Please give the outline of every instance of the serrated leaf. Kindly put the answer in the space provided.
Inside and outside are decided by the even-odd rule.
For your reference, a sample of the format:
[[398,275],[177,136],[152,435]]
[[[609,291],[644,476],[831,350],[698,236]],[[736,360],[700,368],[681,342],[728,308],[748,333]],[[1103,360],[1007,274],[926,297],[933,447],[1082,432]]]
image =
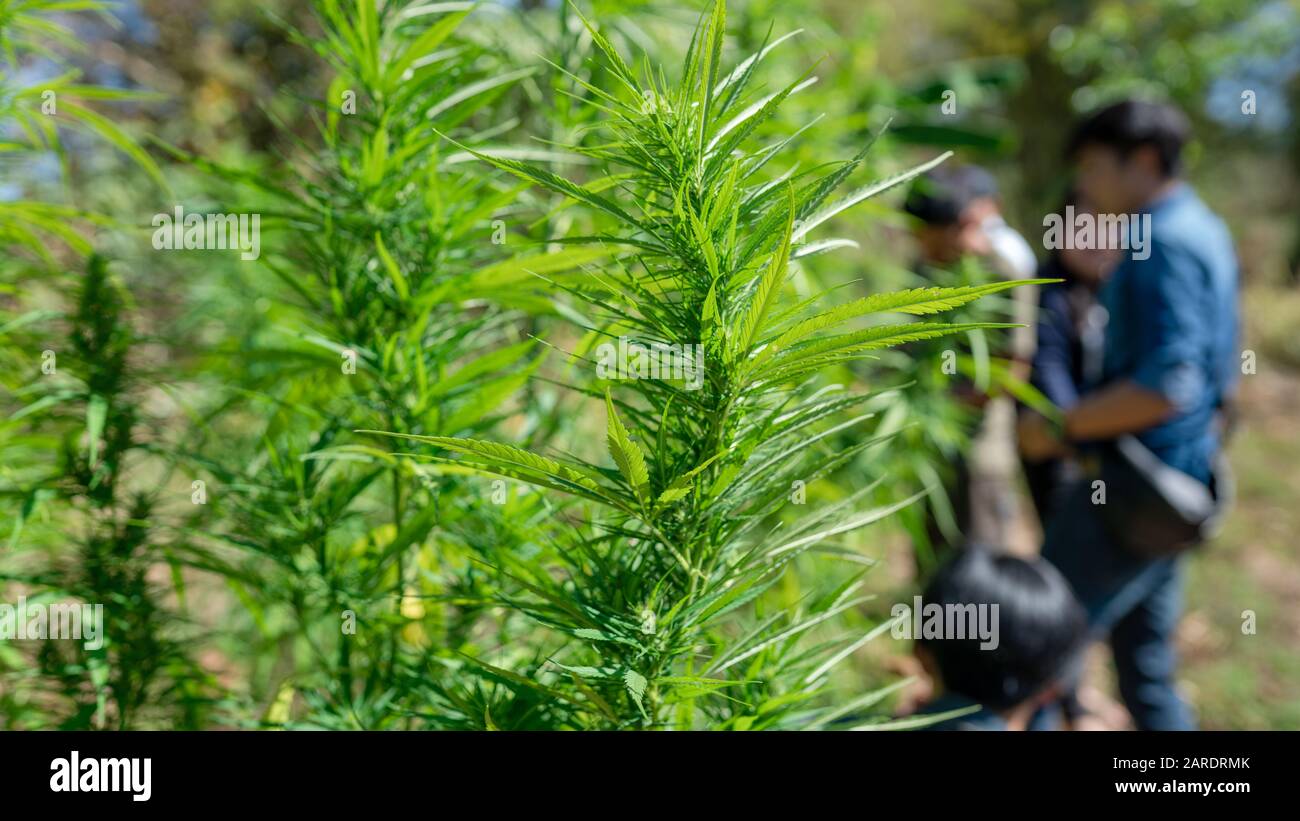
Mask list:
[[648,500],[650,479],[644,454],[639,445],[632,440],[626,428],[618,417],[608,388],[605,395],[607,410],[607,444],[609,451],[620,471],[638,498],[644,505]]
[[643,716],[645,715],[645,711],[643,703],[643,699],[648,683],[645,677],[636,671],[629,669],[624,671],[623,678],[626,689]]

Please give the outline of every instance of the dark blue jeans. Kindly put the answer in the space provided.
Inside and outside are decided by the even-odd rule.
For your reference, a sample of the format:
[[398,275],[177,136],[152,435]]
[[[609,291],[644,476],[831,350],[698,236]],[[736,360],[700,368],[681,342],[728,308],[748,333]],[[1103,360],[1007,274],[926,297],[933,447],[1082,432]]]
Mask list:
[[[1152,561],[1135,556],[1108,538],[1093,502],[1091,482],[1081,481],[1066,491],[1057,514],[1047,526],[1043,554],[1068,580],[1087,612],[1090,627],[1099,639],[1107,635],[1114,655],[1121,695],[1137,726],[1140,730],[1188,730],[1196,728],[1189,709],[1175,691],[1176,655],[1173,638],[1181,614],[1184,555]],[[1122,504],[1123,500],[1106,499],[1109,504]],[[1035,726],[1045,726],[1044,722],[1035,720]]]

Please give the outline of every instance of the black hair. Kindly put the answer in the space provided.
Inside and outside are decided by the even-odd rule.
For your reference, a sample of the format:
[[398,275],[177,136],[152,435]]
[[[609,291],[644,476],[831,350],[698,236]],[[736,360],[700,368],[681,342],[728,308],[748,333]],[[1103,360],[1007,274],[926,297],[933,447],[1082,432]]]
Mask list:
[[955,166],[942,165],[917,178],[910,190],[904,205],[905,212],[931,225],[951,225],[957,222],[964,211],[974,200],[998,196],[997,183],[989,172],[975,165]]
[[1184,113],[1170,104],[1139,100],[1126,100],[1105,107],[1091,114],[1077,125],[1068,142],[1066,156],[1074,158],[1084,147],[1093,145],[1114,149],[1124,158],[1140,147],[1149,146],[1156,150],[1165,177],[1175,176],[1181,169],[1181,152],[1190,137],[1190,125]]
[[996,604],[997,647],[983,650],[980,637],[930,639],[915,637],[934,657],[945,689],[975,700],[996,711],[1020,705],[1070,673],[1085,643],[1087,628],[1085,614],[1064,577],[1043,558],[1028,559],[994,552],[978,545],[970,545],[937,572],[922,595],[923,608],[931,604],[963,606]]

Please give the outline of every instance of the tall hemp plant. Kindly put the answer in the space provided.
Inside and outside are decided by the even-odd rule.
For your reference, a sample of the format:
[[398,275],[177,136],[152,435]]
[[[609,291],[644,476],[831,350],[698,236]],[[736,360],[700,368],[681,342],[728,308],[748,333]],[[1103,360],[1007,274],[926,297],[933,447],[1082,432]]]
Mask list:
[[[466,646],[481,611],[444,602],[483,599],[492,579],[468,557],[491,557],[522,541],[545,512],[537,496],[489,502],[491,485],[478,478],[433,473],[413,460],[379,450],[354,437],[353,429],[380,428],[411,434],[471,435],[488,431],[512,409],[510,402],[540,361],[535,342],[520,334],[510,285],[531,276],[525,270],[555,272],[606,254],[599,248],[562,249],[507,258],[506,247],[526,240],[508,233],[521,186],[485,172],[470,154],[445,149],[436,129],[476,146],[494,145],[507,121],[493,101],[532,69],[512,70],[458,29],[468,13],[428,5],[318,0],[319,35],[293,34],[336,72],[318,116],[319,140],[295,145],[281,175],[259,175],[186,157],[250,192],[238,210],[261,212],[265,233],[261,270],[275,275],[246,286],[266,298],[266,319],[221,357],[246,365],[240,377],[248,402],[233,402],[208,423],[209,438],[191,457],[210,483],[207,507],[219,539],[206,538],[212,528],[196,522],[193,564],[225,576],[251,611],[255,691],[269,705],[262,722],[280,725],[378,728],[411,726],[403,695],[424,677],[441,648]],[[274,664],[287,647],[294,664],[285,672]]]
[[[168,430],[147,393],[175,376],[144,349],[158,340],[140,331],[140,313],[124,276],[116,275],[86,229],[117,227],[114,217],[58,202],[53,190],[62,187],[72,203],[82,191],[64,139],[69,129],[96,137],[84,150],[112,147],[126,155],[162,192],[168,188],[159,167],[119,123],[90,106],[97,102],[147,99],[150,94],[83,83],[74,55],[82,49],[65,16],[68,11],[107,12],[109,4],[93,0],[73,4],[35,0],[0,4],[0,132],[0,171],[23,195],[0,204],[0,246],[7,251],[0,268],[0,496],[0,518],[5,524],[0,559],[0,600],[49,605],[102,606],[102,631],[92,640],[0,645],[0,727],[64,728],[201,727],[214,691],[211,678],[196,662],[191,648],[197,632],[153,571],[170,563],[175,537],[163,521],[163,489],[170,474]],[[57,158],[60,175],[38,161]],[[83,623],[83,638],[96,631]]]
[[[763,596],[800,557],[910,501],[861,511],[868,486],[836,504],[805,513],[790,502],[797,491],[881,442],[869,434],[869,414],[854,412],[871,397],[817,384],[818,372],[888,346],[983,327],[1007,327],[996,323],[866,322],[891,313],[929,316],[1012,285],[916,289],[827,306],[829,293],[797,301],[787,287],[801,257],[841,247],[845,241],[813,238],[818,227],[837,214],[938,164],[944,157],[832,198],[861,162],[868,147],[846,162],[766,176],[765,172],[797,136],[759,140],[784,100],[810,80],[765,93],[754,82],[769,45],[728,71],[723,64],[726,5],[719,0],[693,36],[676,84],[647,60],[634,70],[592,23],[586,23],[614,91],[583,83],[600,110],[601,137],[568,148],[606,169],[610,176],[582,185],[532,164],[462,146],[502,170],[579,202],[601,217],[603,229],[567,242],[611,248],[613,259],[562,282],[543,277],[586,313],[583,329],[608,343],[702,354],[703,382],[669,378],[611,379],[573,387],[603,405],[608,460],[537,451],[476,438],[387,433],[457,455],[431,457],[449,467],[481,471],[568,495],[578,502],[563,517],[570,531],[539,557],[500,556],[499,574],[507,582],[491,603],[525,614],[552,632],[551,652],[460,655],[464,674],[477,673],[478,685],[433,689],[429,697],[448,722],[465,726],[606,728],[671,727],[747,728],[817,726],[832,717],[813,708],[830,668],[883,629],[803,647],[798,639],[860,603],[861,570],[836,589],[768,614]],[[846,428],[863,431],[860,442],[836,453],[825,449],[828,438]],[[575,356],[594,370],[597,360],[589,349]],[[883,695],[871,694],[849,706],[858,708]]]

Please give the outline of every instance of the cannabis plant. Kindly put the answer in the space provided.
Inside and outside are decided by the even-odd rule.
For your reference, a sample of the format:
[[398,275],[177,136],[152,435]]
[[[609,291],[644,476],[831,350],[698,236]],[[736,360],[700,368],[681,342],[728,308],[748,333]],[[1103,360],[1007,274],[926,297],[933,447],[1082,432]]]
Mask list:
[[[167,186],[157,165],[116,120],[90,107],[96,101],[139,100],[147,95],[85,84],[69,57],[82,46],[60,15],[70,11],[103,12],[109,4],[93,1],[72,4],[29,0],[0,3],[0,165],[11,188],[0,203],[0,245],[7,251],[0,268],[0,349],[4,350],[0,426],[0,517],[5,523],[0,561],[0,601],[103,610],[96,640],[0,644],[0,715],[8,727],[198,727],[214,689],[185,646],[197,633],[168,598],[173,591],[154,571],[168,565],[175,534],[159,524],[159,496],[169,471],[164,434],[146,403],[149,390],[166,381],[166,374],[140,350],[154,341],[139,332],[131,293],[86,235],[86,228],[115,225],[111,217],[68,204],[79,202],[64,131],[76,129],[98,138],[90,144],[120,150],[162,190]],[[40,159],[57,159],[60,179]]]
[[[525,245],[517,184],[483,171],[468,153],[446,149],[439,131],[476,146],[502,137],[497,97],[533,69],[512,69],[459,29],[469,12],[426,6],[321,0],[316,5],[320,34],[293,31],[294,38],[328,65],[334,76],[316,109],[317,138],[286,148],[283,172],[264,176],[193,157],[185,158],[244,191],[244,200],[214,209],[261,213],[266,231],[258,272],[242,283],[267,309],[220,358],[241,365],[236,379],[241,391],[208,420],[187,461],[210,483],[205,518],[194,525],[217,536],[185,557],[192,566],[224,576],[252,612],[240,631],[257,650],[252,697],[267,706],[264,721],[336,727],[402,727],[414,720],[403,694],[429,675],[433,658],[469,641],[479,609],[445,604],[481,599],[492,578],[469,558],[493,557],[530,537],[529,521],[545,519],[538,497],[491,500],[490,483],[429,470],[356,439],[353,430],[377,428],[420,435],[470,435],[487,431],[512,412],[514,399],[540,361],[537,343],[523,335],[525,298],[512,299],[513,286],[535,272],[558,272],[605,255],[603,248],[538,250],[507,259],[506,247]],[[524,437],[545,427],[539,413],[525,420]],[[294,660],[287,674],[277,672],[274,659],[286,653]]]
[[[21,405],[9,416],[4,444],[10,470],[3,492],[22,499],[8,536],[9,559],[0,568],[0,578],[31,603],[71,603],[102,607],[103,625],[84,624],[86,641],[44,641],[33,647],[33,664],[23,665],[11,658],[13,691],[58,718],[61,728],[199,726],[214,693],[212,683],[186,646],[199,634],[169,602],[170,588],[150,571],[168,565],[177,535],[161,522],[160,499],[171,469],[160,453],[167,447],[153,414],[144,408],[144,393],[166,377],[140,361],[143,340],[132,326],[130,296],[102,257],[92,256],[74,294],[70,311],[43,316],[41,327],[16,320],[0,328],[3,337],[29,351],[49,345],[20,372],[29,380],[11,394]],[[18,711],[20,725],[41,726],[48,718]],[[33,329],[66,328],[63,340]]]
[[[887,314],[929,315],[953,308],[1010,284],[881,294],[832,305],[830,292],[793,300],[788,287],[799,260],[845,244],[816,234],[829,219],[941,162],[944,157],[833,197],[859,166],[869,145],[845,162],[773,175],[766,173],[796,135],[763,139],[784,101],[809,83],[804,79],[765,93],[756,80],[771,43],[729,69],[724,66],[725,5],[719,0],[695,31],[675,83],[647,59],[634,70],[594,24],[585,23],[613,85],[608,91],[578,80],[596,100],[601,134],[568,147],[608,175],[583,184],[529,163],[460,146],[503,171],[572,199],[601,217],[595,234],[564,238],[569,245],[607,247],[612,257],[576,278],[543,280],[571,298],[589,338],[573,359],[600,379],[576,379],[574,387],[603,410],[605,457],[536,451],[485,439],[386,432],[443,451],[434,464],[489,473],[566,495],[577,502],[564,511],[565,532],[537,559],[502,555],[497,571],[508,582],[490,603],[527,615],[550,632],[544,645],[505,642],[492,656],[461,654],[459,668],[478,683],[429,690],[433,709],[466,726],[763,728],[817,722],[809,709],[830,668],[869,637],[838,637],[806,647],[797,640],[860,604],[861,571],[849,572],[841,586],[768,613],[764,595],[809,551],[828,548],[841,535],[876,521],[907,500],[880,509],[859,508],[869,486],[836,504],[803,514],[801,490],[879,444],[861,407],[870,397],[818,383],[820,372],[893,345],[999,324],[875,321]],[[609,358],[633,350],[687,359],[674,371],[650,370]],[[842,430],[859,430],[859,442],[835,453],[824,445]]]

